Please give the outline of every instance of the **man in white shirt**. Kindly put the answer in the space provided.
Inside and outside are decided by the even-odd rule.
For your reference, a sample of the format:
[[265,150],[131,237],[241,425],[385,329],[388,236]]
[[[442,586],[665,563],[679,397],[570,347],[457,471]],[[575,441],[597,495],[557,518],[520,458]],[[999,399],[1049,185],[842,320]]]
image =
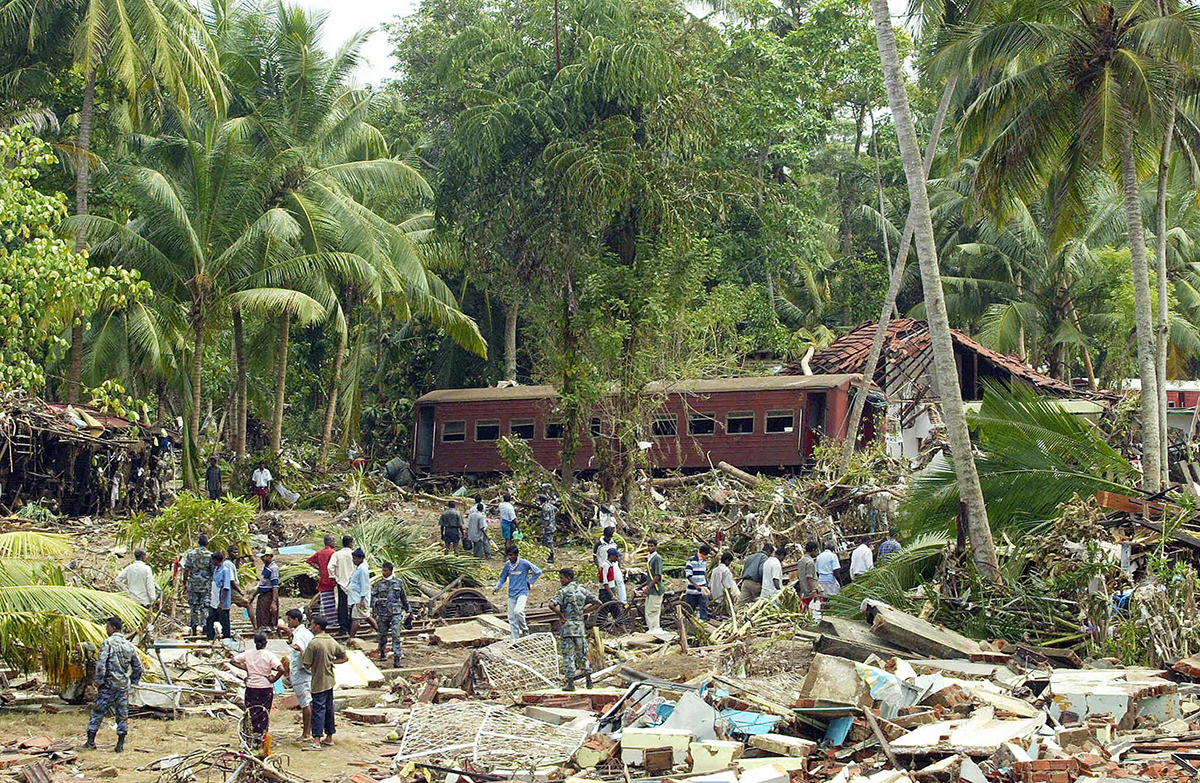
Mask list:
[[516,523],[517,517],[515,508],[512,502],[512,497],[511,493],[506,491],[503,495],[502,503],[499,503],[497,511],[500,522],[501,534],[504,541],[505,552],[513,543],[513,535],[516,530]]
[[763,564],[762,577],[762,588],[760,597],[771,601],[782,588],[782,563],[775,555],[774,546],[765,543],[762,550],[768,555]]
[[260,509],[264,511],[268,509],[268,493],[273,477],[266,465],[265,461],[260,461],[257,468],[252,475],[252,482],[255,492],[259,499]]
[[134,554],[135,560],[124,568],[116,578],[117,584],[125,591],[129,598],[145,608],[149,608],[158,597],[158,590],[151,567],[145,562],[146,552],[138,548]]
[[713,570],[710,581],[711,599],[711,607],[724,617],[731,614],[734,607],[729,600],[735,593],[735,583],[731,567],[733,556],[731,552],[724,552],[721,557],[719,565]]
[[356,569],[353,559],[353,540],[352,536],[347,535],[342,537],[342,548],[333,554],[328,565],[329,575],[337,582],[337,617],[339,633],[343,635],[350,633],[351,621],[351,611],[348,599],[348,587]]
[[286,627],[291,633],[291,652],[288,658],[283,659],[285,673],[288,677],[297,700],[297,705],[302,709],[302,730],[301,741],[311,739],[312,700],[311,685],[311,673],[302,667],[301,657],[308,644],[313,638],[313,633],[305,626],[302,610],[293,608],[286,613]]
[[873,553],[868,543],[865,539],[852,553],[850,568],[850,575],[853,580],[858,578],[873,568]]
[[599,572],[600,590],[599,598],[604,602],[618,600],[623,604],[627,603],[627,595],[622,572],[619,563],[620,554],[615,545],[607,549],[607,561],[603,569]]
[[607,554],[610,548],[616,548],[618,544],[614,541],[615,527],[609,526],[603,529],[602,537],[594,547],[594,559],[597,566],[598,572],[603,570],[606,566],[608,562],[608,558]]

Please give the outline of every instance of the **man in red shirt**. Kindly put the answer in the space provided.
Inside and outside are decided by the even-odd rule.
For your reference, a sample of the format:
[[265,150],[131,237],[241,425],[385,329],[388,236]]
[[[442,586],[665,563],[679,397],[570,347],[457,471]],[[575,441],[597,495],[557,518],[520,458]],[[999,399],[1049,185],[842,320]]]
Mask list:
[[327,534],[324,538],[324,548],[308,558],[306,562],[317,567],[319,574],[317,587],[318,593],[318,608],[317,613],[327,618],[337,618],[337,597],[336,593],[337,581],[329,574],[329,563],[335,552],[333,545],[335,541],[334,536]]

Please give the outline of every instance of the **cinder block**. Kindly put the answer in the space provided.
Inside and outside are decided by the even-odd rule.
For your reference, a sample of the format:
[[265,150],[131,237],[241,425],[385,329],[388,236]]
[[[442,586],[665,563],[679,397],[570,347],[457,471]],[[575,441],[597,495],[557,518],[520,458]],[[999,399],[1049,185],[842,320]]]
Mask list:
[[691,731],[679,729],[647,728],[630,728],[623,731],[621,741],[621,758],[624,763],[644,767],[645,759],[645,751],[649,749],[668,747],[672,750],[673,760],[676,765],[685,764],[690,744],[694,736]]
[[741,742],[717,740],[706,740],[690,743],[690,751],[692,758],[692,773],[706,773],[729,769],[733,760],[741,757],[745,747]]
[[775,755],[806,758],[816,749],[816,743],[807,739],[772,733],[766,733],[758,735],[752,735],[749,739],[749,744],[753,747]]

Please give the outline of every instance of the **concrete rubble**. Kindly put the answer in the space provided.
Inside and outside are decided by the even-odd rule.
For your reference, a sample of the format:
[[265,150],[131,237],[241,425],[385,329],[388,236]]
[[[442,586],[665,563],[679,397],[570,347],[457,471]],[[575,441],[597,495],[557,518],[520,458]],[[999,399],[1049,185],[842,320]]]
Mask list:
[[565,691],[541,681],[555,681],[552,637],[537,633],[518,642],[502,641],[475,651],[468,666],[484,670],[471,680],[471,695],[438,704],[417,702],[394,721],[399,744],[392,770],[398,781],[431,774],[450,783],[491,778],[536,781],[691,781],[695,783],[865,783],[1091,783],[1101,781],[1192,779],[1190,751],[1200,745],[1200,726],[1189,722],[1200,710],[1192,685],[1171,680],[1171,671],[1119,667],[1107,660],[1056,668],[1045,661],[1068,660],[1065,650],[1044,652],[1035,666],[1012,645],[976,642],[875,601],[869,603],[866,622],[839,619],[821,624],[820,633],[800,632],[815,650],[823,639],[843,640],[845,650],[865,646],[888,650],[887,658],[870,653],[859,660],[813,651],[802,669],[764,677],[728,668],[729,659],[693,642],[688,657],[710,661],[709,671],[682,679],[658,675],[658,661],[681,654],[675,640],[654,648],[610,638],[604,647],[608,666],[595,674],[595,688]]

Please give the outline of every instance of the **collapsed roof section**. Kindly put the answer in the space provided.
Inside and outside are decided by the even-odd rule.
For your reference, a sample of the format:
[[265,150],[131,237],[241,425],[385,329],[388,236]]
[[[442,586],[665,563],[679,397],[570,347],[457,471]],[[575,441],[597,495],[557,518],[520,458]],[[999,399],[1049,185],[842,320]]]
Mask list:
[[[931,340],[927,322],[921,319],[903,318],[889,321],[883,352],[874,379],[890,399],[900,400],[931,396],[933,384],[929,374],[932,357]],[[978,400],[983,396],[983,380],[990,379],[1006,382],[1015,377],[1030,384],[1045,394],[1057,397],[1094,396],[1086,390],[1075,389],[1071,384],[1040,372],[1019,359],[988,348],[959,331],[951,330],[963,399]],[[861,373],[865,367],[878,322],[871,321],[861,324],[825,348],[816,352],[808,362],[811,372],[836,374]],[[801,362],[793,362],[783,369],[783,374],[799,375],[805,372]]]

